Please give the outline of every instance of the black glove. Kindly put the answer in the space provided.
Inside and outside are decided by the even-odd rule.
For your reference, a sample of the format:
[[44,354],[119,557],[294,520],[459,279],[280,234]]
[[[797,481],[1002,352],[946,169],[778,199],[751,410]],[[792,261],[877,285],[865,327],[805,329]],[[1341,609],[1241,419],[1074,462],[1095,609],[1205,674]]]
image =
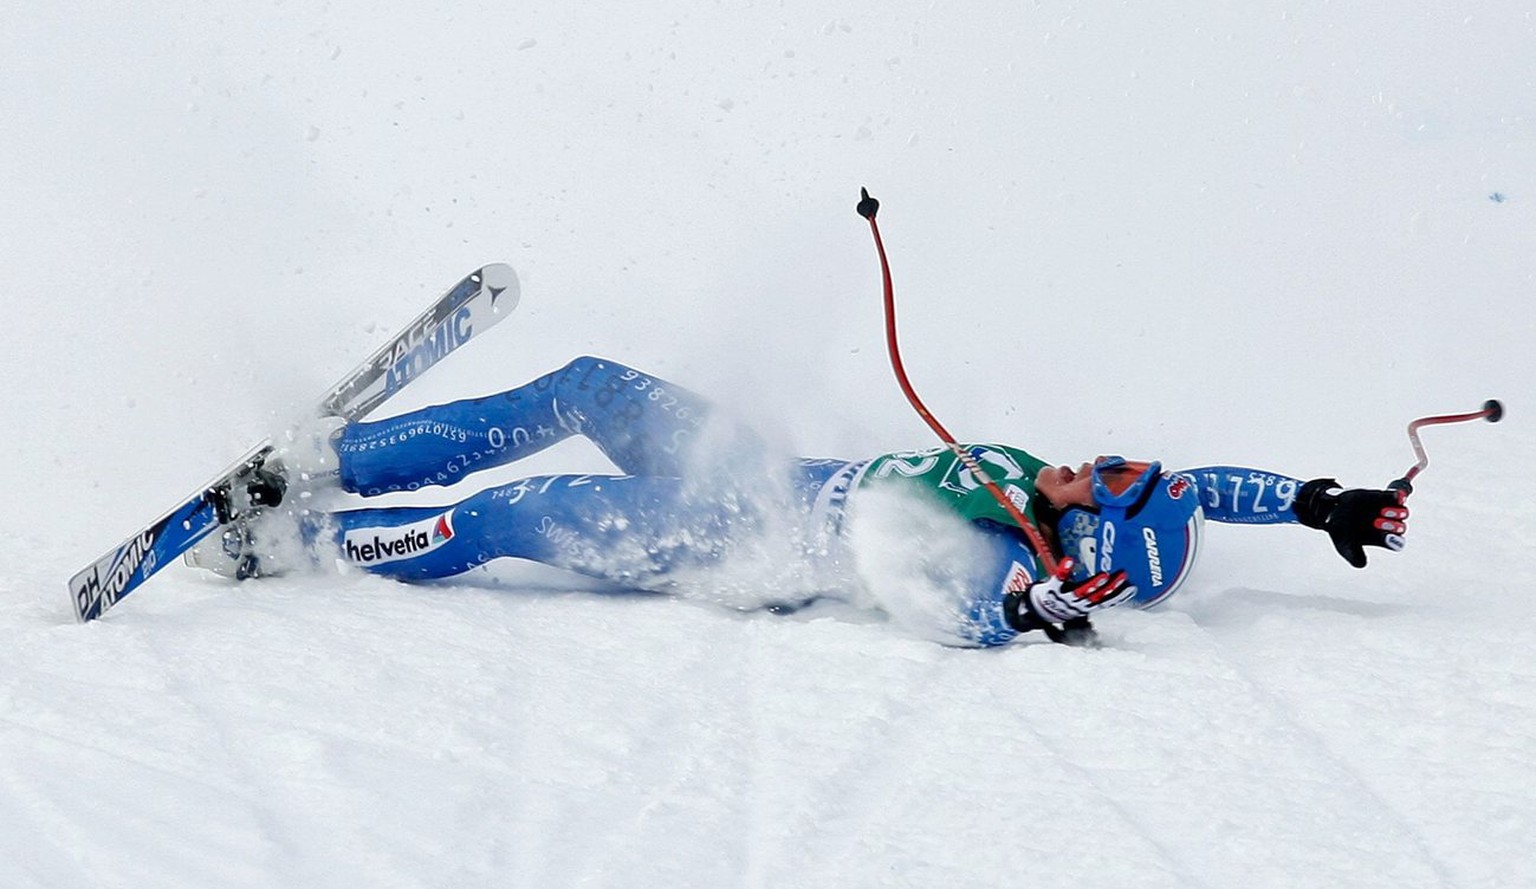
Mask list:
[[1048,578],[1033,582],[1023,590],[1008,593],[1005,599],[1005,613],[1011,625],[1020,632],[1046,628],[1058,623],[1075,625],[1086,620],[1091,613],[1113,607],[1136,596],[1137,588],[1129,582],[1124,570],[1111,573],[1099,573],[1080,581],[1063,580]]
[[1356,568],[1364,568],[1367,561],[1363,546],[1374,546],[1396,551],[1403,549],[1409,511],[1404,503],[1406,490],[1343,489],[1335,479],[1323,478],[1306,482],[1301,488],[1294,505],[1295,515],[1302,524],[1328,532],[1340,555]]

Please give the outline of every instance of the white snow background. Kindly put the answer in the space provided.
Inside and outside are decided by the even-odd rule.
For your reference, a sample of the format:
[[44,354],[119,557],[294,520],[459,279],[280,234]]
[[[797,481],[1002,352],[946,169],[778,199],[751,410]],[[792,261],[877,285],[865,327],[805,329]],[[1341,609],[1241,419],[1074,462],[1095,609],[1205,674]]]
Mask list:
[[[1536,26],[1527,3],[1080,2],[338,3],[12,4],[0,19],[0,304],[10,343],[0,354],[5,450],[0,536],[0,887],[1536,886],[1536,511],[1532,467],[1536,330]],[[1165,608],[1104,616],[1102,651],[1031,642],[993,651],[944,648],[858,612],[740,613],[698,602],[593,595],[544,576],[514,587],[402,585],[366,576],[230,584],[175,565],[94,624],[74,624],[65,579],[275,429],[468,268],[504,258],[523,276],[519,313],[415,385],[390,410],[509,388],[584,352],[609,355],[728,402],[812,455],[857,456],[933,442],[892,381],[881,338],[878,269],[866,224],[852,211],[862,185],[882,200],[909,372],[931,409],[964,439],[1011,441],[1063,463],[1118,452],[1185,466],[1225,462],[1380,486],[1412,465],[1405,422],[1504,398],[1507,420],[1428,429],[1408,549],[1355,572],[1313,530],[1211,526],[1200,574]],[[603,468],[591,448],[565,445],[523,470]]]

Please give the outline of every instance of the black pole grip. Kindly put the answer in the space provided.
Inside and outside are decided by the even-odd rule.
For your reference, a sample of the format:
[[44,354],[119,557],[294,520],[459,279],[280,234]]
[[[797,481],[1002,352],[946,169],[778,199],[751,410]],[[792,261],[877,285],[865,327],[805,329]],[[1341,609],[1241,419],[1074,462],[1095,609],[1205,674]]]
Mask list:
[[879,205],[879,201],[869,195],[867,188],[861,187],[861,199],[856,208],[857,212],[863,217],[867,219],[873,219],[878,211]]

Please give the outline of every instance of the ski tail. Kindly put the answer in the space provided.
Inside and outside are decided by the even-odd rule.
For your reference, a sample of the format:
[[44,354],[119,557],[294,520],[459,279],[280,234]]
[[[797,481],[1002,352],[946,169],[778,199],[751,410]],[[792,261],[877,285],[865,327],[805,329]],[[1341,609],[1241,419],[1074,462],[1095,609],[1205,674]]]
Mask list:
[[[478,336],[516,309],[521,294],[515,270],[503,263],[493,263],[477,269],[458,282],[388,342],[349,373],[320,400],[318,413],[353,420],[362,418],[471,339]],[[70,578],[69,591],[77,619],[83,623],[98,617],[231,518],[226,492],[274,452],[269,440],[252,449],[203,488]]]
[[339,382],[321,401],[320,413],[355,420],[365,416],[474,336],[478,336],[515,309],[520,299],[520,286],[514,269],[503,263],[492,263],[468,275],[394,337]]

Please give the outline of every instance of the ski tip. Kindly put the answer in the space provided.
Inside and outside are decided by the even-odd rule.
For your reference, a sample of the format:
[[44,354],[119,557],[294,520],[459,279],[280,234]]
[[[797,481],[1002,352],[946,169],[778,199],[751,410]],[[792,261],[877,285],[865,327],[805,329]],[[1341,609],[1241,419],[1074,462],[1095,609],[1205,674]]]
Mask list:
[[508,264],[499,262],[486,265],[481,270],[481,286],[490,294],[493,311],[510,311],[518,305],[520,298],[520,283],[515,270]]

